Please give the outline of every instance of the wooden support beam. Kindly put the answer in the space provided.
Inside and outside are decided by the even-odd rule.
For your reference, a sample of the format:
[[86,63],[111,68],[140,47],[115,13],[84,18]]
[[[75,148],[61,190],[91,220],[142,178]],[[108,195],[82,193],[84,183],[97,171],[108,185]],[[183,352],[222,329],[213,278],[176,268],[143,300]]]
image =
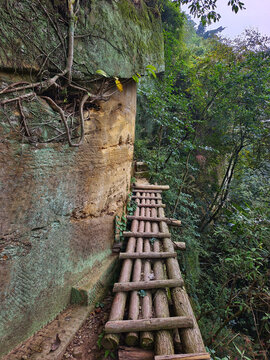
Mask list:
[[162,193],[162,190],[148,190],[134,189],[133,187],[132,191],[138,193],[136,192],[143,193],[148,193],[153,194],[158,193]]
[[158,252],[160,253],[154,252],[137,252],[133,253],[120,253],[119,255],[119,259],[160,259],[172,257],[177,257],[177,253],[175,252]]
[[186,248],[186,243],[184,242],[173,242],[174,248],[177,250],[185,250]]
[[[166,354],[175,354],[174,348],[173,339],[173,332],[168,330],[161,330],[156,332],[155,337],[155,354],[159,355]],[[169,305],[169,301],[166,289],[158,289],[153,297],[153,301],[156,317],[161,318],[166,318],[170,316]],[[168,277],[164,267],[164,263],[161,261],[155,261],[153,265],[153,269],[156,280],[164,280]],[[159,232],[159,224],[156,222],[145,222],[151,226],[152,232]],[[155,241],[152,246],[154,252],[160,252],[160,241]],[[157,217],[157,210],[155,207],[151,212],[151,216]]]
[[160,233],[162,232],[156,233],[150,232],[148,233],[144,232],[140,232],[124,231],[123,234],[124,237],[132,237],[139,238],[137,237],[146,238],[170,238],[171,236],[171,234],[166,232],[167,233]]
[[[171,291],[172,298],[176,315],[181,316],[187,316],[192,318],[194,326],[192,328],[180,330],[180,335],[184,353],[199,353],[206,352],[203,340],[195,317],[187,294],[185,287],[181,288],[173,288]],[[181,273],[177,259],[172,258],[168,258],[166,261],[166,266],[168,274],[168,277],[175,278],[182,278]],[[173,251],[174,247],[172,241],[168,238],[164,238],[163,243],[163,247],[164,251]],[[161,232],[168,232],[168,227],[165,222],[161,222],[160,227]],[[158,217],[164,217],[164,211],[161,207],[158,211]],[[161,195],[160,197],[160,203],[161,201]],[[161,353],[156,355],[162,355]]]
[[105,333],[118,333],[134,331],[152,331],[164,329],[168,330],[176,328],[189,328],[193,326],[193,322],[191,318],[187,317],[169,317],[167,318],[156,318],[148,319],[132,320],[112,321],[108,321],[105,326]]
[[[109,318],[110,321],[120,320],[124,318],[125,307],[127,296],[127,292],[120,292],[115,295],[112,305]],[[122,268],[119,280],[121,282],[128,282],[130,281],[133,265],[133,261],[130,259],[126,259],[122,264]],[[119,334],[106,334],[102,340],[102,344],[105,349],[114,349],[118,347],[120,338]],[[136,242],[136,238],[128,238],[128,242],[126,251],[132,254],[135,250]],[[139,227],[139,222],[136,220],[132,221],[131,230],[134,232],[138,231]],[[140,215],[140,208],[138,208],[134,211],[136,216]]]
[[136,183],[133,185],[133,189],[139,191],[141,190],[139,189],[148,190],[168,190],[171,188],[167,185],[159,185],[143,184]]
[[157,208],[164,208],[167,206],[164,204],[147,204],[149,205],[143,204],[137,204],[137,207],[142,207]]
[[[176,219],[170,218],[166,218],[156,217],[156,218],[148,216],[133,216],[129,215],[128,214],[127,219],[132,220],[146,221],[155,222],[159,222],[163,221],[167,223],[167,225],[174,226],[181,226],[181,221]],[[145,206],[147,206],[146,204]]]
[[180,360],[178,359],[185,360],[207,360],[211,358],[209,353],[189,353],[191,354],[186,354],[168,355],[161,355],[155,356],[154,360]]
[[175,287],[179,287],[183,286],[183,280],[181,279],[169,279],[167,280],[157,280],[147,281],[129,282],[115,283],[113,288],[113,292],[120,292],[135,291],[142,290],[155,289],[159,289],[168,287],[170,288]]
[[[128,319],[135,320],[139,319],[140,309],[140,301],[139,296],[137,291],[132,291],[130,295]],[[142,264],[142,260],[140,259],[135,259],[133,267],[132,282],[139,282],[141,279]],[[139,334],[136,332],[130,332],[132,333],[127,333],[126,336],[125,341],[128,346],[133,346],[137,344],[139,340]],[[140,253],[141,252],[143,251],[143,239],[138,237],[136,247],[136,251]],[[140,222],[139,229],[140,232],[144,231],[145,225],[143,222]]]
[[[142,301],[142,305],[141,309],[142,313],[142,318],[144,319],[148,319],[152,317],[152,292],[150,291],[146,291],[146,296],[143,297]],[[146,349],[150,349],[153,347],[154,343],[154,333],[152,332],[141,332],[140,335],[140,344],[142,348]],[[148,259],[144,261],[143,276],[143,280],[145,281],[149,281],[149,279],[151,272],[151,263]],[[149,252],[151,251],[151,247],[150,242],[148,239],[144,239],[144,250],[145,252]],[[150,223],[145,223],[145,228],[150,228]],[[148,208],[145,212],[150,211]]]
[[119,360],[154,360],[154,352],[149,350],[144,350],[139,348],[129,347],[120,347],[118,351],[118,356]]

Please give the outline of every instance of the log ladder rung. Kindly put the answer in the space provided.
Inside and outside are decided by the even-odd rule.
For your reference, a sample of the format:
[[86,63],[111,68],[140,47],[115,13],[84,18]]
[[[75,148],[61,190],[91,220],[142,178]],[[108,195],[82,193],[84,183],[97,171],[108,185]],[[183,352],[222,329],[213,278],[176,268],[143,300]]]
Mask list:
[[[169,225],[176,226],[181,226],[181,221],[176,219],[170,218],[151,217],[143,216],[134,216],[128,215],[127,218],[129,220],[149,221],[152,222],[165,222]],[[146,205],[145,205],[146,207],[148,206]]]
[[[137,199],[144,200],[142,199],[147,200],[161,200],[161,198],[159,197],[143,196],[141,195],[132,195],[131,198],[133,199]],[[146,203],[145,206],[147,206]]]
[[177,257],[177,253],[175,252],[137,252],[133,253],[120,253],[119,255],[119,259],[160,259],[174,257],[174,258]]
[[132,291],[147,290],[152,289],[169,288],[182,287],[184,283],[182,279],[169,279],[167,280],[157,280],[147,281],[131,282],[115,283],[113,288],[113,292],[125,292]]
[[126,320],[112,321],[108,321],[105,326],[105,333],[115,333],[115,334],[124,332],[143,331],[169,330],[179,328],[189,328],[193,327],[193,322],[192,318],[184,316],[177,317],[161,318],[157,318],[134,320]]
[[139,184],[135,183],[133,186],[133,190],[139,191],[139,189],[144,190],[168,190],[171,188],[167,185],[157,185],[143,184]]
[[147,193],[154,194],[156,193],[161,194],[162,192],[162,190],[145,190],[133,188],[132,191],[133,192]]
[[171,236],[171,234],[169,233],[152,233],[138,232],[124,231],[123,234],[124,237],[147,238],[170,238]]
[[155,360],[180,360],[178,359],[185,360],[207,360],[211,358],[209,353],[190,353],[190,354],[164,355],[159,355],[155,356]]
[[137,207],[153,208],[164,208],[167,206],[164,204],[137,204]]

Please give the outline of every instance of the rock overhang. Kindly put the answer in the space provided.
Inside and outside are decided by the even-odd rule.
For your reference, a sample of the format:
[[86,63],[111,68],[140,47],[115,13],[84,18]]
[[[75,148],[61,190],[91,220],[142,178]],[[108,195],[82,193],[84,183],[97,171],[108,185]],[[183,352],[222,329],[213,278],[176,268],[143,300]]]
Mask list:
[[[152,65],[161,73],[164,69],[164,49],[162,25],[157,5],[148,5],[142,0],[81,0],[80,10],[76,16],[76,26],[74,44],[73,78],[84,82],[92,78],[100,68],[107,73],[109,77],[130,78],[137,73],[145,75],[147,65]],[[0,0],[2,6],[0,23],[2,32],[0,48],[0,66],[3,70],[34,73],[57,71],[65,67],[67,41],[68,21],[65,17],[65,9],[63,9],[63,2],[56,0],[47,0],[41,3],[37,0],[32,1],[31,5],[27,0],[22,0],[13,4],[13,8],[5,8],[4,1]]]

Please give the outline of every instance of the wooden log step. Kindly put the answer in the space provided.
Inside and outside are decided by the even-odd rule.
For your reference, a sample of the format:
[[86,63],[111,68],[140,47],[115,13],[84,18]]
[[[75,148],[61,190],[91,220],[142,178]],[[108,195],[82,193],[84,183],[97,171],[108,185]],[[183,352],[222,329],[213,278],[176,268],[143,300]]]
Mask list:
[[138,348],[131,347],[127,347],[121,346],[123,347],[119,347],[118,354],[119,360],[154,360],[154,352],[150,350],[145,350]]
[[132,190],[133,192],[148,193],[154,194],[156,193],[160,193],[158,194],[162,193],[162,190],[144,190],[133,188]]
[[141,207],[156,208],[164,208],[167,206],[164,204],[137,204],[137,207]]
[[155,280],[149,281],[129,282],[115,283],[113,288],[113,292],[120,292],[135,291],[140,290],[157,289],[169,287],[169,288],[182,287],[184,283],[182,279],[168,279],[164,280]]
[[157,318],[134,320],[108,321],[105,326],[105,333],[120,333],[134,331],[147,331],[164,330],[168,330],[176,328],[188,328],[193,327],[193,320],[189,317],[183,316],[179,316],[180,317]]
[[[167,225],[176,226],[181,226],[181,221],[176,219],[170,218],[161,217],[157,217],[139,216],[133,216],[129,215],[128,214],[127,219],[132,220],[147,221],[158,222],[162,222],[162,221],[167,223]],[[148,207],[148,205],[144,205],[147,207]]]
[[169,233],[154,233],[140,232],[124,231],[123,234],[124,237],[132,237],[153,238],[170,238],[171,236],[171,234]]
[[179,360],[177,359],[186,360],[207,360],[211,358],[209,353],[192,353],[188,354],[184,354],[166,355],[159,355],[155,356],[154,360]]
[[136,183],[133,185],[133,189],[134,189],[138,190],[136,189],[151,190],[168,190],[170,189],[169,185],[159,185],[143,184]]
[[145,196],[139,195],[140,196],[134,195],[130,197],[133,199],[138,199],[153,200],[162,200],[160,199],[162,198],[158,197]]
[[185,250],[186,248],[186,243],[184,242],[173,242],[174,248],[177,250]]
[[177,253],[175,252],[136,252],[134,253],[120,253],[119,255],[119,259],[160,259],[172,257],[177,257]]

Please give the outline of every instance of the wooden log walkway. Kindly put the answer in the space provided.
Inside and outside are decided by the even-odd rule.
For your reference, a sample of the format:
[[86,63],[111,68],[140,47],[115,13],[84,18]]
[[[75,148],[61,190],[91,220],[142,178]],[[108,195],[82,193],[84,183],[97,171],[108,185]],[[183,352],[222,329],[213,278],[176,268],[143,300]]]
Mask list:
[[[162,202],[162,191],[170,189],[165,185],[140,184],[136,183],[133,188],[132,198],[138,205],[133,216],[127,216],[132,221],[131,230],[123,233],[124,237],[128,238],[126,250],[118,255],[122,263],[122,268],[118,283],[115,283],[113,291],[116,293],[113,302],[109,319],[105,326],[105,335],[102,342],[105,349],[114,349],[120,346],[120,333],[125,333],[125,341],[128,346],[133,346],[129,352],[123,345],[119,350],[119,359],[126,357],[130,359],[146,359],[145,354],[154,360],[176,359],[189,360],[210,359],[209,355],[205,350],[204,343],[187,294],[184,285],[177,258],[176,250],[186,250],[185,242],[174,242],[169,231],[169,226],[181,226],[181,221],[165,217],[164,210],[165,206]],[[134,348],[134,346],[139,346],[145,350]],[[153,353],[148,351],[154,348]]]

